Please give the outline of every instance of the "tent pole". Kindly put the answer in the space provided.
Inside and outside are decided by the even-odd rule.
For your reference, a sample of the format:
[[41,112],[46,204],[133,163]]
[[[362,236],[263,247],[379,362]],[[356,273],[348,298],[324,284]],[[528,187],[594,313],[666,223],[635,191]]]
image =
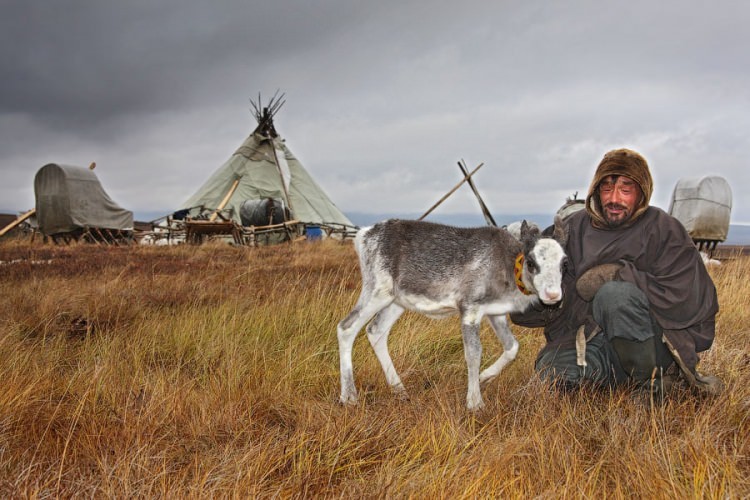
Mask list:
[[421,220],[423,219],[436,208],[452,194],[466,181],[470,179],[472,175],[478,171],[485,163],[481,163],[473,170],[469,173],[445,195],[429,209],[420,217],[416,220]]
[[17,219],[6,226],[0,231],[0,236],[2,236],[21,223],[36,213],[36,207],[23,214],[18,217]]
[[[279,162],[276,147],[272,138],[270,142],[274,157],[274,161],[277,167],[277,170],[279,174],[282,186],[286,200],[286,204],[289,210],[294,214],[294,209],[291,203],[291,201],[286,185],[284,181],[284,177]],[[291,177],[291,171],[290,174]]]
[[[472,179],[467,179],[467,182],[472,190],[478,201],[483,214],[485,219],[488,224],[492,226],[497,227],[497,225],[488,208],[481,197]],[[468,175],[468,171],[466,168],[462,160],[457,163],[460,169],[464,176]]]
[[214,211],[212,215],[210,216],[209,221],[213,222],[216,218],[218,214],[226,205],[236,189],[239,183],[240,178],[235,179],[232,185],[224,198],[219,205]]

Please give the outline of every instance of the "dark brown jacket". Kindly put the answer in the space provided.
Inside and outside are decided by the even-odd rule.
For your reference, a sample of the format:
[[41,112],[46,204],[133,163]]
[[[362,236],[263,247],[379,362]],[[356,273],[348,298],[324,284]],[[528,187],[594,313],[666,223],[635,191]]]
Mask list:
[[666,336],[677,349],[686,365],[694,372],[698,361],[697,353],[708,349],[712,344],[715,332],[715,316],[718,311],[718,301],[714,285],[693,242],[680,222],[656,207],[648,207],[632,225],[615,229],[599,229],[593,226],[590,214],[584,209],[567,218],[569,234],[566,250],[569,260],[569,266],[563,278],[564,297],[560,307],[537,306],[524,313],[510,316],[514,322],[525,326],[542,327],[548,343],[544,350],[555,348],[575,348],[575,333],[581,324],[587,324],[589,332],[594,325],[591,315],[591,303],[585,301],[577,294],[575,283],[584,272],[597,265],[608,263],[622,263],[618,279],[633,283],[644,291],[650,303],[652,315],[663,329]]

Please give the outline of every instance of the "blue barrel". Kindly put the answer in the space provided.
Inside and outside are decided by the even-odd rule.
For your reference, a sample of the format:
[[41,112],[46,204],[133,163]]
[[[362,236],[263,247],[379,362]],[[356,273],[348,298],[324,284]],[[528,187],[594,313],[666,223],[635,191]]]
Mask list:
[[319,226],[315,225],[306,225],[305,229],[306,235],[306,239],[309,241],[317,241],[322,239],[323,235],[322,230]]

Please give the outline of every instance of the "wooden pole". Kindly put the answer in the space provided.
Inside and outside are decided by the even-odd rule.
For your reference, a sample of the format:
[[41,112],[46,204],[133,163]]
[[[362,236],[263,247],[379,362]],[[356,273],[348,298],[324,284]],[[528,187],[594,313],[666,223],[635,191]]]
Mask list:
[[[467,182],[472,190],[478,201],[483,214],[485,219],[488,224],[492,226],[497,227],[497,225],[488,208],[481,197],[472,179],[467,179]],[[459,167],[464,176],[468,175],[468,171],[464,164],[463,160],[458,162]]]
[[2,236],[11,230],[30,217],[35,214],[36,210],[35,208],[21,215],[14,221],[9,224],[0,231],[0,236]]
[[235,180],[224,198],[219,205],[215,210],[211,216],[210,215],[209,221],[214,221],[218,215],[218,214],[226,205],[236,189],[239,183],[240,178]]
[[[290,196],[285,182],[284,177],[275,146],[273,138],[272,140],[271,138],[270,145],[272,149],[274,157],[274,161],[278,171],[280,178],[281,183],[285,198],[286,207],[294,214],[294,208],[292,205]],[[290,174],[291,177],[291,171]]]
[[416,220],[421,220],[423,219],[436,208],[452,194],[465,182],[471,178],[485,163],[481,163],[473,170],[469,173],[445,195],[429,209],[420,217]]

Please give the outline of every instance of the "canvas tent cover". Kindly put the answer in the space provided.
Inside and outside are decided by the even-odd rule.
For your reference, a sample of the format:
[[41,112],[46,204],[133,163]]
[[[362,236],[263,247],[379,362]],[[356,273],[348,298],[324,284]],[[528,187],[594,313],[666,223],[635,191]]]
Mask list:
[[725,241],[728,233],[732,203],[732,196],[730,186],[724,178],[717,176],[707,176],[700,178],[687,178],[679,180],[675,187],[669,209],[669,213],[680,221],[685,227],[693,240],[718,241]]
[[51,163],[44,166],[37,172],[34,181],[36,204],[36,213],[39,229],[46,235],[62,234],[85,228],[94,228],[116,230],[133,230],[133,212],[125,209],[114,202],[104,190],[92,169]]
[[201,211],[195,207],[203,207],[207,209],[216,209],[231,189],[236,179],[240,181],[224,208],[231,211],[232,219],[241,224],[240,212],[241,204],[247,200],[255,200],[270,198],[283,201],[285,206],[291,210],[293,218],[304,223],[322,224],[329,223],[353,226],[352,222],[341,212],[290,151],[280,137],[265,136],[255,130],[229,159],[213,174],[195,194],[182,204],[182,209],[191,209],[190,215],[195,216]]

